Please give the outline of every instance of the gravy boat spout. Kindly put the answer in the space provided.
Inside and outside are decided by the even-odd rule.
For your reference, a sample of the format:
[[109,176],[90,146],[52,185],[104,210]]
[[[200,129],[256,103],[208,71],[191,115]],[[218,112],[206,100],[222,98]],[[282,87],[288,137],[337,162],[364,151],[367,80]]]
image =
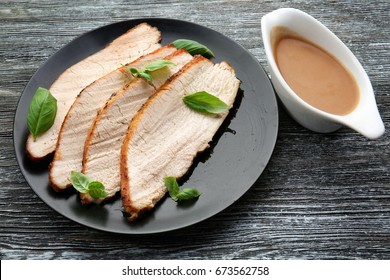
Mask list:
[[[274,11],[262,17],[261,24],[262,32],[262,36],[272,81],[276,92],[289,114],[299,123],[303,126],[316,132],[325,133],[332,132],[338,129],[343,125],[349,127],[370,139],[375,139],[380,137],[385,131],[384,125],[378,110],[373,89],[367,74],[357,59],[349,49],[345,46],[341,40],[322,24],[311,16],[299,10],[290,8],[282,8]],[[332,114],[319,109],[306,102],[292,90],[283,77],[278,67],[275,56],[275,39],[273,34],[273,30],[280,27],[286,28],[296,34],[324,50],[336,59],[352,76],[355,80],[359,91],[359,101],[352,111],[344,115]]]

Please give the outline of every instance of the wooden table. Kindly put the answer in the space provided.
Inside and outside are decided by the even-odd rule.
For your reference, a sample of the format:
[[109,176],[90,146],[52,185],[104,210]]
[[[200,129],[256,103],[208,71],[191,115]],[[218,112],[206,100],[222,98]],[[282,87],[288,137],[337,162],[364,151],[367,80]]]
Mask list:
[[84,1],[10,1],[0,0],[0,242],[0,259],[303,259],[390,259],[390,138],[388,132],[378,140],[371,141],[347,128],[343,128],[334,133],[323,135],[306,130],[293,121],[281,105],[279,109],[280,122],[278,139],[270,162],[254,186],[241,198],[226,210],[205,221],[190,227],[164,234],[141,236],[116,235],[93,230],[73,222],[52,210],[37,197],[23,178],[16,161],[12,142],[14,113],[23,88],[39,66],[56,51],[80,34],[103,25],[122,20],[144,17],[162,17],[186,20],[209,27],[231,38],[250,51],[267,71],[260,26],[261,17],[272,10],[283,7],[299,8],[317,18],[342,39],[362,63],[372,82],[380,112],[387,128],[390,124],[390,35],[390,4],[389,0],[373,1],[282,1],[223,1],[219,0],[199,1],[154,1],[150,0],[136,1]]

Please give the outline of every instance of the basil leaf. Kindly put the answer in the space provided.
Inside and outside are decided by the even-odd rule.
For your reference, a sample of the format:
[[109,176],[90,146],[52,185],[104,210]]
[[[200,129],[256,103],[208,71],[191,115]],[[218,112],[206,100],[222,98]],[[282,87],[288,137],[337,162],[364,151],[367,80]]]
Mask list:
[[201,194],[199,191],[194,188],[191,187],[182,189],[183,190],[179,190],[179,186],[175,177],[164,177],[164,183],[168,190],[170,197],[175,201],[189,200],[195,198],[199,197]]
[[91,197],[96,199],[101,198],[105,198],[107,195],[106,191],[105,193],[105,188],[103,184],[102,183],[97,181],[93,181],[88,184],[88,192]]
[[168,190],[169,194],[173,200],[177,201],[176,195],[179,193],[179,186],[175,177],[164,177],[164,183]]
[[180,201],[184,200],[188,200],[196,198],[200,196],[201,194],[197,189],[190,187],[189,188],[185,188],[180,191],[176,196],[176,198]]
[[141,72],[137,75],[140,77],[144,78],[148,81],[151,82],[153,78],[151,74],[146,72]]
[[39,87],[31,101],[28,112],[27,119],[27,125],[35,141],[37,136],[45,132],[52,127],[54,122],[57,111],[57,100],[51,95],[50,91],[44,88]]
[[75,189],[81,193],[87,193],[89,188],[88,186],[91,181],[92,181],[89,177],[82,173],[81,172],[71,171],[71,178],[70,176],[71,182],[72,184]]
[[74,188],[81,193],[88,193],[91,197],[96,199],[99,198],[103,198],[107,196],[104,185],[100,182],[96,181],[94,181],[83,173],[75,171],[71,171],[71,182]]
[[140,73],[139,72],[136,68],[128,68],[129,71],[136,76]]
[[185,39],[178,39],[171,43],[177,48],[180,49],[184,49],[188,51],[191,55],[197,55],[195,54],[205,55],[207,54],[213,57],[215,57],[214,53],[207,47],[206,46],[201,44],[196,41]]
[[176,64],[168,60],[158,60],[153,62],[152,62],[143,68],[142,69],[140,72],[144,72],[148,71],[150,72],[158,70],[167,66],[175,66]]
[[218,114],[227,112],[228,111],[228,107],[226,103],[225,103],[217,97],[208,93],[204,91],[200,91],[193,94],[185,95],[183,98],[183,100],[186,105],[192,109],[202,113]]
[[153,76],[148,72],[152,72],[158,70],[167,66],[175,66],[176,64],[168,60],[156,60],[158,61],[151,62],[151,63],[147,65],[139,71],[138,69],[134,68],[128,68],[128,69],[134,77],[139,77],[137,76],[144,78],[148,81],[151,82],[153,78]]

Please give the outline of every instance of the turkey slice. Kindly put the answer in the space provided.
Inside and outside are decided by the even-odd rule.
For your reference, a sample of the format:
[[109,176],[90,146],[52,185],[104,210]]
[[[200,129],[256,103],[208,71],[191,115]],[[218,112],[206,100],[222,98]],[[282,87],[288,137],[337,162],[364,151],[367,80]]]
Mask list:
[[[193,58],[186,50],[179,50],[164,59],[173,62],[175,66],[165,67],[152,73],[153,79],[151,84],[141,78],[136,78],[127,86],[112,96],[98,114],[89,132],[84,148],[83,167],[82,172],[94,180],[99,181],[105,186],[105,191],[108,195],[105,199],[112,197],[120,190],[120,149],[129,124],[131,120],[144,103],[156,90],[160,86],[164,83],[183,66]],[[81,193],[80,196],[82,200],[83,204],[88,204],[95,200],[87,193]],[[94,202],[100,202],[104,199],[99,199]]]
[[176,51],[176,48],[172,45],[168,45],[138,59],[137,60],[110,73],[97,80],[82,90],[69,110],[62,125],[58,138],[53,160],[49,168],[49,180],[51,185],[55,190],[60,191],[65,189],[71,186],[70,177],[70,171],[76,171],[80,172],[82,169],[82,164],[84,145],[89,130],[100,108],[103,107],[110,96],[128,84],[134,79],[127,68],[132,67],[140,69],[154,61],[159,60]]
[[113,41],[103,49],[80,61],[63,72],[54,82],[49,89],[52,94],[57,100],[57,114],[53,126],[46,132],[38,136],[35,142],[31,134],[27,138],[26,149],[28,156],[33,160],[40,160],[50,155],[54,152],[60,128],[69,109],[75,100],[80,91],[94,81],[116,69],[121,65],[133,61],[141,56],[151,52],[160,47],[161,34],[158,29],[145,23],[142,23],[131,29]]
[[226,103],[228,107],[232,108],[239,86],[239,81],[235,76],[235,70],[225,62],[214,64],[207,59],[198,56],[181,69],[171,80],[160,88],[145,104],[132,120],[122,146],[121,153],[121,194],[124,212],[128,214],[128,220],[132,221],[145,211],[152,209],[159,200],[166,194],[167,189],[162,178],[169,176],[180,178],[185,175],[191,166],[196,155],[207,148],[214,135],[228,114],[228,112],[217,115],[207,115],[195,111],[185,105],[182,99],[184,95],[201,91],[205,91],[216,96]]

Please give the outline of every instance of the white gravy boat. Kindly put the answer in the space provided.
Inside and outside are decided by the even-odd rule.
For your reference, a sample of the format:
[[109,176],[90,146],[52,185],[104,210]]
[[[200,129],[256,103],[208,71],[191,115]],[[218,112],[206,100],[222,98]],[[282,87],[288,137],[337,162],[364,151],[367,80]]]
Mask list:
[[[370,139],[375,139],[381,136],[385,130],[384,125],[378,111],[372,86],[370,81],[365,71],[357,59],[349,49],[343,44],[341,40],[322,24],[311,16],[299,10],[290,8],[282,8],[274,11],[262,17],[261,23],[262,31],[262,36],[270,72],[271,76],[271,80],[280,99],[292,117],[303,126],[316,132],[325,133],[332,132],[344,125],[360,133]],[[325,112],[314,107],[302,100],[288,85],[282,76],[275,61],[273,47],[271,41],[271,30],[278,26],[283,26],[312,42],[328,52],[336,58],[355,77],[360,93],[360,99],[358,104],[352,112],[346,115],[337,115]]]

